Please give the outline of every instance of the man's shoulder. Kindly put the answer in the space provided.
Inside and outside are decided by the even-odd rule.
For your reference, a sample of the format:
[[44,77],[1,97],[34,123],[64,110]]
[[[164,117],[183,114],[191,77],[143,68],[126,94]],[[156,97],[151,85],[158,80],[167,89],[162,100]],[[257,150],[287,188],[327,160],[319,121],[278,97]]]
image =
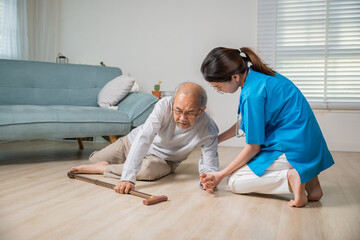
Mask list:
[[216,123],[208,113],[204,111],[203,114],[203,120],[202,125],[207,127],[209,135],[218,135],[219,131],[218,127]]
[[169,96],[168,97],[160,98],[162,99],[158,100],[157,104],[155,104],[162,108],[167,107],[171,107],[173,102],[173,97]]
[[166,115],[170,113],[172,111],[173,97],[165,97],[163,98],[162,98],[156,103],[154,108],[153,111],[154,112],[157,114],[164,115],[164,114]]

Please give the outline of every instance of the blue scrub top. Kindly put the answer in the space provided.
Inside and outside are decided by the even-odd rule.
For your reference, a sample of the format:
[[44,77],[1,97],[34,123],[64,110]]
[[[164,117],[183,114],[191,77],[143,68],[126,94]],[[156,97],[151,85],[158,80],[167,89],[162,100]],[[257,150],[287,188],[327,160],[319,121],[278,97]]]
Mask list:
[[242,118],[241,125],[241,129],[245,132],[247,144],[257,144],[261,145],[261,150],[253,159],[248,162],[248,166],[256,175],[261,176],[268,167],[284,152],[289,162],[296,170],[300,176],[302,183],[310,181],[322,171],[335,164],[326,143],[314,114],[309,104],[299,89],[288,79],[280,74],[276,73],[276,76],[269,76],[255,71],[251,69],[246,79],[243,87],[241,91],[239,103]]

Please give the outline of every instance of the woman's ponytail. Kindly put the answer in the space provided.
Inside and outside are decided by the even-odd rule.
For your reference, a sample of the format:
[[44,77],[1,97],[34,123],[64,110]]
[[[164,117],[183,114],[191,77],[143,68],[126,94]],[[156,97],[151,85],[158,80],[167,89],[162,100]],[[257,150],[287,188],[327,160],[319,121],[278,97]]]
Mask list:
[[274,76],[276,72],[265,64],[259,56],[253,51],[249,48],[245,47],[241,48],[240,47],[241,52],[245,53],[246,56],[248,60],[252,65],[253,69],[258,72],[260,72],[267,75]]

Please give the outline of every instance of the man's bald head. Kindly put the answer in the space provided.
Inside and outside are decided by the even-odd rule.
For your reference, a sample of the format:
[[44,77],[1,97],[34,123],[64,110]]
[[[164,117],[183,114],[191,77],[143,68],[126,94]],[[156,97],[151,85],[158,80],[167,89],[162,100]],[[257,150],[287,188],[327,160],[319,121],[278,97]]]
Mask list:
[[185,82],[181,84],[176,88],[176,89],[174,97],[176,98],[178,95],[183,94],[189,97],[193,97],[197,98],[199,102],[198,103],[200,108],[202,109],[206,106],[207,102],[207,95],[205,90],[199,85],[195,83],[189,82]]

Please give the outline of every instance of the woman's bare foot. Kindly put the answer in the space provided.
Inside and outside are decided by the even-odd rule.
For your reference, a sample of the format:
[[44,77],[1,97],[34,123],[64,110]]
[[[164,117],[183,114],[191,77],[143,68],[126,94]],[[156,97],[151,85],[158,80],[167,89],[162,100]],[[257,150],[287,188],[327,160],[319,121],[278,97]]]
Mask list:
[[308,199],[305,192],[305,183],[301,184],[301,182],[300,177],[295,169],[290,169],[288,172],[288,181],[291,187],[292,191],[294,195],[294,200],[291,200],[286,204],[290,207],[303,207],[308,203]]
[[307,193],[307,197],[309,201],[316,201],[320,200],[323,195],[323,192],[319,181],[317,176],[310,181],[306,183],[305,188],[305,189]]
[[101,161],[94,164],[85,165],[81,165],[73,167],[72,167],[70,171],[72,171],[75,173],[98,173],[103,174],[106,168],[109,164],[107,161]]

